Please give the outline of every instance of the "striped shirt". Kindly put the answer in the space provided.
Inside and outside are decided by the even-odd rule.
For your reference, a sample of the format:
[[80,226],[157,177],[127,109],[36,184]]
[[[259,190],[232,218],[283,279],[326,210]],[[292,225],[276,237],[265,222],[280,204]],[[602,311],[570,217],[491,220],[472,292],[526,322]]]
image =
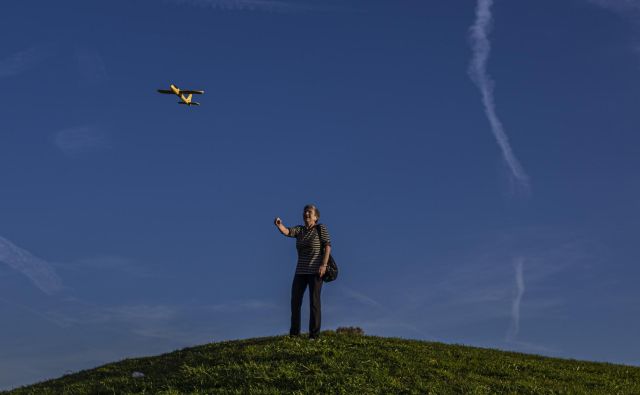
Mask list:
[[[296,237],[296,247],[298,254],[296,270],[295,274],[317,274],[322,263],[323,252],[322,246],[331,244],[329,234],[324,224],[319,224],[310,229],[300,225],[289,228],[289,237]],[[318,226],[323,239],[319,237],[317,228]]]

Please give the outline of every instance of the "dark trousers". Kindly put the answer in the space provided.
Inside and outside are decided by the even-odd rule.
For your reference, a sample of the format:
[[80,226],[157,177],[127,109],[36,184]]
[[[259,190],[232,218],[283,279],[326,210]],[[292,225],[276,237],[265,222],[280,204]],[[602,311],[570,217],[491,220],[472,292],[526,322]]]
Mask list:
[[293,279],[291,297],[291,320],[290,335],[299,335],[301,323],[301,307],[305,289],[309,286],[310,313],[309,328],[309,333],[310,337],[316,337],[320,334],[321,320],[321,290],[323,282],[321,278],[316,274],[296,274]]

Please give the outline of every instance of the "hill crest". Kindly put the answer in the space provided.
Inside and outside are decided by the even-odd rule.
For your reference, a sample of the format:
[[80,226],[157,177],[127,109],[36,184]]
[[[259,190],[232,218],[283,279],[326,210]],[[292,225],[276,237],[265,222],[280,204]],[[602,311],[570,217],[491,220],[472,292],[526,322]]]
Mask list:
[[625,394],[640,393],[640,368],[613,364],[560,359],[480,348],[423,341],[337,333],[327,330],[319,340],[311,341],[304,337],[294,338],[279,336],[219,342],[184,349],[157,356],[130,359],[67,375],[60,378],[12,390],[9,394],[97,394],[130,393],[178,394],[253,393],[259,394],[302,393],[438,393],[511,393],[526,394],[549,393],[596,393]]

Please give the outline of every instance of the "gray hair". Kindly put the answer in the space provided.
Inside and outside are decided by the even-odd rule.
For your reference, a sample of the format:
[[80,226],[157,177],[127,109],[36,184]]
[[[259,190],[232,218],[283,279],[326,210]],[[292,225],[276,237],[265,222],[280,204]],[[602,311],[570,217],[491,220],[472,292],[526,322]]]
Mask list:
[[314,205],[312,204],[308,204],[304,207],[303,211],[305,211],[309,209],[313,209],[317,218],[319,219],[320,217],[320,212],[318,208]]

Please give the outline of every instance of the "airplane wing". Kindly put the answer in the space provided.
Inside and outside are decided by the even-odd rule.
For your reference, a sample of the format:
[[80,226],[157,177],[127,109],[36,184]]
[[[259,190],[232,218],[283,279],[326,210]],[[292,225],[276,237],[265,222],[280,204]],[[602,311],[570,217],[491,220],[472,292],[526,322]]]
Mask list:
[[202,94],[205,92],[202,90],[180,90],[180,93],[187,94]]
[[173,91],[169,90],[158,89],[157,91],[160,93],[167,94],[173,94]]

